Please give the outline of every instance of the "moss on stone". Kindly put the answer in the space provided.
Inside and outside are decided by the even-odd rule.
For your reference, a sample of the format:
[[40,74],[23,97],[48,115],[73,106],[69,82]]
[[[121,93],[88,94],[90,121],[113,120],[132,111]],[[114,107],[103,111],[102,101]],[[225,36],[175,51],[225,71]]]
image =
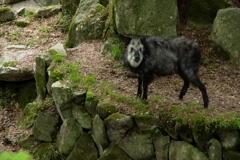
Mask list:
[[15,22],[16,26],[24,28],[25,27],[29,25],[30,23],[26,21],[17,21]]
[[5,62],[3,65],[3,67],[16,67],[17,66],[17,62],[15,61],[7,61],[9,62]]
[[54,107],[54,104],[53,99],[49,98],[46,98],[43,102],[39,103],[38,102],[34,102],[30,103],[26,106],[25,107],[23,111],[23,115],[20,120],[20,126],[24,128],[30,128],[33,124],[35,120],[35,119],[37,116],[39,111],[43,111],[51,107]]
[[99,103],[96,109],[97,113],[99,114],[101,118],[105,119],[107,116],[112,114],[118,111],[118,108],[112,104],[111,103],[103,102],[101,103]]
[[42,143],[34,147],[33,154],[34,159],[37,160],[63,160],[64,158],[57,150],[54,144],[50,143]]
[[3,13],[11,11],[11,8],[7,7],[3,7],[1,8],[0,9],[0,13]]

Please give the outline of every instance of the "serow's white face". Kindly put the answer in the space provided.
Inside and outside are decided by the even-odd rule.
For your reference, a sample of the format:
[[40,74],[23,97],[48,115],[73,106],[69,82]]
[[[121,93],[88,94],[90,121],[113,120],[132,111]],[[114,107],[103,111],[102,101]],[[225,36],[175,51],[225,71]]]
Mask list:
[[142,43],[141,43],[140,39],[132,39],[129,44],[127,48],[127,59],[131,67],[137,68],[141,63],[143,59],[143,52],[144,48]]

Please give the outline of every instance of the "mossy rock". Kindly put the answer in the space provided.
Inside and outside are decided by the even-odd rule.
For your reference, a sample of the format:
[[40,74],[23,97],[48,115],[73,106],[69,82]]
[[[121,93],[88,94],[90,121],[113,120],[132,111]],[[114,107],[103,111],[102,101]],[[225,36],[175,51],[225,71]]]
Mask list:
[[240,27],[239,29],[240,21],[240,8],[226,8],[228,9],[223,9],[219,10],[213,24],[213,27],[212,32],[210,37],[211,39],[214,43],[228,54],[230,58],[230,62],[238,68],[240,68],[240,48],[239,44],[240,34]]
[[108,14],[106,8],[100,4],[98,0],[81,0],[78,10],[77,10],[75,15],[72,20],[69,31],[68,36],[68,38],[65,44],[66,48],[71,48],[76,46],[86,40],[90,40],[97,39],[101,38],[103,33],[105,22]]
[[115,106],[109,103],[105,102],[102,102],[98,103],[96,110],[97,114],[99,114],[102,119],[104,119],[110,115],[114,113],[118,112],[118,108]]
[[49,98],[46,98],[43,102],[39,103],[41,102],[33,102],[26,105],[23,111],[23,114],[20,120],[20,126],[24,128],[28,128],[32,127],[37,116],[40,111],[45,111],[50,108],[55,108],[54,102],[53,99]]
[[74,105],[74,107],[72,109],[72,114],[73,116],[81,126],[82,128],[87,129],[91,129],[92,125],[92,120],[90,116],[82,106]]
[[209,160],[221,160],[222,158],[222,154],[223,156],[222,151],[222,146],[220,142],[216,139],[211,139],[208,143],[209,147],[208,148],[208,152]]
[[115,114],[112,114],[105,119],[105,124],[107,128],[107,133],[110,141],[113,142],[117,142],[119,140],[124,137],[128,130],[129,130],[134,127],[133,126],[134,124],[132,119],[131,116],[126,115],[118,113],[113,113]]
[[42,143],[34,147],[34,149],[31,149],[33,153],[34,160],[63,160],[64,158],[57,150],[55,146],[55,144],[51,143]]
[[57,132],[56,124],[57,126],[58,121],[58,117],[45,113],[40,112],[38,115],[34,124],[33,130],[33,134],[35,138],[36,139],[40,141],[48,142],[52,142],[54,138],[54,134],[55,136]]
[[29,24],[30,26],[30,22],[26,20],[19,20],[15,21],[16,26],[21,27],[23,28],[28,26]]
[[1,8],[0,9],[0,23],[14,20],[15,19],[15,15],[12,11],[11,8],[5,7]]
[[114,7],[114,18],[117,32],[122,35],[127,36],[134,36],[132,37],[141,36],[173,36],[177,35],[176,28],[178,20],[178,14],[177,1],[173,0],[167,0],[169,1],[161,0],[157,0],[151,1],[143,0],[139,1],[131,0],[122,0],[120,1],[116,0]]
[[93,116],[96,114],[96,109],[99,102],[100,101],[96,98],[93,98],[89,99],[88,96],[87,96],[84,108],[85,108],[90,115]]
[[125,151],[132,159],[137,160],[153,159],[155,157],[155,153],[153,145],[152,138],[151,134],[142,134],[132,133],[132,134],[127,136],[120,141],[118,145],[121,149]]
[[225,130],[223,129],[218,132],[218,136],[220,137],[220,141],[224,150],[237,150],[240,146],[240,132],[239,134],[238,130]]
[[123,150],[116,146],[113,147],[109,148],[108,148],[105,150],[103,154],[98,160],[131,160],[131,158],[129,158],[129,157]]
[[187,143],[183,141],[172,141],[170,145],[169,152],[169,159],[174,160],[208,160],[208,159],[204,153],[199,151],[199,150],[190,144]]
[[176,123],[175,129],[179,136],[181,140],[185,141],[186,142],[191,143],[193,142],[193,138],[192,129],[187,125],[183,125],[179,123]]
[[94,142],[91,137],[87,134],[83,132],[80,136],[75,145],[74,148],[66,160],[96,160],[98,156],[98,152],[95,146]]
[[133,118],[138,127],[140,131],[151,131],[157,128],[158,127],[158,123],[159,119],[156,118],[151,115],[147,114],[140,114],[138,115],[134,115]]
[[156,158],[159,160],[168,160],[169,154],[170,138],[171,137],[167,136],[157,135],[159,136],[155,136],[153,139],[153,142],[156,155]]
[[185,11],[186,13],[186,17],[188,22],[196,27],[205,28],[211,26],[216,15],[219,9],[221,9],[229,7],[229,4],[224,0],[189,0],[187,3]]
[[61,11],[61,7],[63,6],[60,5],[51,5],[53,6],[43,7],[38,10],[37,11],[35,15],[35,17],[42,18],[47,18],[52,16],[60,12]]
[[72,119],[68,119],[64,120],[64,121],[60,129],[59,136],[58,134],[57,141],[57,145],[58,151],[62,154],[68,155],[72,150],[73,149],[75,144],[77,140],[83,132],[81,127],[77,122],[75,119],[71,118]]
[[93,120],[92,127],[92,136],[94,140],[96,145],[97,145],[99,153],[100,153],[101,156],[103,152],[103,151],[108,145],[109,144],[107,135],[106,130],[104,123],[104,121],[98,116],[100,115],[96,115]]

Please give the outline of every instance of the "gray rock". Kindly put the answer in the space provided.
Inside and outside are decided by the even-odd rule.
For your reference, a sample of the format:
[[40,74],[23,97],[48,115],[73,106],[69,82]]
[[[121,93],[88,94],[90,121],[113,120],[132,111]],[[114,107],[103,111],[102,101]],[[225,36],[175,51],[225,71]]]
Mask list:
[[80,136],[76,143],[74,148],[70,154],[67,158],[66,160],[96,160],[98,156],[98,153],[94,143],[91,137],[87,134],[83,132]]
[[38,100],[42,100],[46,97],[47,91],[46,87],[47,81],[47,68],[46,61],[43,55],[40,55],[36,57],[36,63],[34,76],[36,84],[37,93],[38,97]]
[[221,130],[220,132],[219,130],[219,135],[220,139],[223,149],[228,150],[232,150],[237,149],[240,145],[240,135],[238,131],[236,130]]
[[5,8],[0,8],[0,23],[14,20],[15,19],[15,15],[12,11],[11,8],[3,7]]
[[169,154],[170,138],[169,136],[158,136],[154,138],[153,141],[154,146],[156,155],[156,159],[159,160],[168,160],[169,158],[168,154]]
[[105,21],[107,17],[107,12],[106,8],[102,5],[100,4],[98,0],[81,0],[78,8],[73,18],[71,23],[67,41],[66,42],[66,46],[71,48],[76,46],[80,43],[86,40],[89,40],[101,38],[104,29],[105,23]]
[[[86,92],[74,92],[65,82],[61,81],[58,81],[53,83],[51,88],[52,94],[52,96],[56,105],[59,114],[60,114],[62,121],[64,118],[61,111],[73,106],[71,104],[74,103],[75,99],[79,99],[77,100],[80,101],[85,102]],[[70,103],[70,106],[69,104]]]
[[118,108],[112,104],[111,103],[100,101],[102,102],[99,102],[96,108],[97,115],[98,113],[102,119],[104,119],[110,115],[114,113],[118,112]]
[[48,53],[52,56],[57,55],[64,57],[64,58],[67,57],[67,53],[63,45],[64,44],[58,43],[48,49]]
[[103,155],[97,160],[131,160],[131,158],[129,158],[129,157],[123,150],[116,146],[108,148],[104,151]]
[[169,1],[162,0],[146,1],[124,0],[116,1],[116,4],[114,8],[115,14],[115,20],[117,31],[119,34],[127,36],[170,36],[177,35],[176,30],[177,20],[178,15],[177,2],[174,0],[167,0]]
[[185,9],[186,19],[189,21],[187,22],[197,27],[208,27],[212,24],[214,19],[216,15],[218,10],[224,8],[229,7],[229,4],[225,1],[227,0],[192,0],[188,1]]
[[231,151],[227,151],[223,153],[223,160],[239,160],[240,158],[240,153],[239,152]]
[[158,119],[154,117],[151,115],[136,115],[134,116],[133,117],[135,122],[136,122],[138,129],[140,129],[140,131],[150,131],[155,129],[159,126],[157,125],[158,123]]
[[58,134],[57,141],[57,147],[59,152],[66,155],[70,153],[72,150],[77,140],[83,132],[81,127],[80,126],[75,120],[76,119],[65,119],[60,129],[59,136]]
[[169,160],[208,160],[208,159],[205,154],[199,151],[198,149],[191,145],[185,142],[181,141],[172,141],[170,145],[169,152]]
[[51,142],[53,141],[53,137],[56,132],[56,126],[58,121],[56,115],[55,117],[47,113],[42,113],[41,111],[38,115],[38,116],[35,121],[33,129],[33,135],[35,139],[46,142]]
[[212,28],[211,38],[214,42],[215,43],[229,55],[231,63],[235,65],[236,67],[240,68],[240,47],[239,43],[240,35],[240,8],[226,8],[228,9],[223,9],[219,10],[213,24],[213,30]]
[[35,16],[38,17],[43,18],[47,18],[60,12],[61,10],[61,5],[55,5],[53,6],[43,7],[41,8],[37,11]]
[[34,0],[25,0],[18,3],[14,4],[11,5],[11,6],[13,10],[16,14],[20,12],[19,11],[23,9],[25,10],[24,13],[23,13],[24,15],[25,11],[29,11],[35,13],[41,8]]
[[105,124],[107,128],[107,133],[110,141],[112,142],[116,142],[118,141],[125,136],[126,132],[133,127],[133,121],[131,117],[127,115],[116,113],[113,114],[109,116],[105,119]]
[[83,107],[76,105],[72,108],[72,112],[73,116],[81,126],[82,128],[87,129],[91,129],[91,126],[92,120],[89,114],[85,111]]
[[96,115],[93,120],[92,127],[92,136],[98,148],[98,150],[101,156],[103,154],[103,150],[108,146],[108,141],[106,131],[103,120],[98,116],[100,115]]
[[223,156],[222,152],[222,148],[221,144],[218,140],[214,139],[211,139],[208,143],[209,147],[208,148],[208,152],[209,160],[222,160],[222,154]]
[[91,116],[94,116],[96,113],[96,108],[98,104],[99,100],[98,102],[98,99],[94,98],[92,99],[86,99],[85,106],[84,107]]
[[142,134],[132,133],[132,134],[126,137],[119,142],[119,147],[127,153],[131,158],[135,160],[139,160],[152,159],[155,155],[154,148],[153,146],[151,134]]
[[40,5],[45,6],[47,6],[56,5],[60,3],[59,1],[61,0],[33,0]]
[[21,45],[10,45],[3,48],[3,51],[0,57],[0,81],[21,81],[30,80],[34,78],[34,72],[35,58],[37,55],[38,51],[33,49],[29,49],[25,46]]

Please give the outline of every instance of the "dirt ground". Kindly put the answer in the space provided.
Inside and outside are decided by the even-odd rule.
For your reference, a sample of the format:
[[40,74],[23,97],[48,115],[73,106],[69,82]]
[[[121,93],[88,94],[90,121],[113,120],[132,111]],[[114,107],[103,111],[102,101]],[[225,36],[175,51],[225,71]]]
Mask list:
[[[219,60],[214,55],[213,50],[207,47],[208,45],[207,37],[209,31],[200,32],[184,26],[181,32],[184,35],[199,42],[203,50],[203,65],[201,65],[199,74],[201,79],[206,86],[210,102],[209,108],[216,108],[225,111],[232,111],[239,110],[240,106],[240,83],[238,82],[240,79],[240,70],[237,70],[226,61]],[[113,61],[110,57],[100,54],[100,50],[102,45],[102,41],[89,41],[79,45],[78,47],[72,49],[68,49],[69,56],[68,58],[73,61],[79,61],[81,64],[82,72],[85,74],[95,74],[97,80],[112,83],[117,89],[121,93],[130,97],[135,98],[135,94],[137,87],[137,78],[129,78],[127,70],[120,67],[115,67],[122,63],[118,61]],[[40,40],[28,47],[30,48],[39,51],[39,53],[46,52],[49,47],[59,42],[63,42],[66,37],[66,34],[57,29],[55,26],[60,16],[58,15],[48,19],[41,19],[33,20],[30,25],[20,30],[21,34],[20,36],[14,39],[8,37],[17,30],[19,30],[13,23],[0,25],[0,53],[2,47],[9,44],[20,44],[29,40]],[[156,78],[154,82],[150,85],[149,92],[150,98],[154,96],[161,97],[161,101],[150,107],[155,110],[164,105],[182,105],[186,103],[202,104],[202,98],[200,92],[197,88],[190,87],[183,101],[178,101],[178,95],[183,84],[182,80],[176,74],[175,76],[171,76]],[[14,143],[20,138],[24,131],[18,128],[18,120],[21,115],[21,110],[16,106],[11,106],[0,110],[0,151],[15,151],[20,148]],[[120,105],[120,111],[129,114],[134,113],[134,109],[130,107]],[[49,27],[49,30],[42,32],[40,26],[45,27]]]

